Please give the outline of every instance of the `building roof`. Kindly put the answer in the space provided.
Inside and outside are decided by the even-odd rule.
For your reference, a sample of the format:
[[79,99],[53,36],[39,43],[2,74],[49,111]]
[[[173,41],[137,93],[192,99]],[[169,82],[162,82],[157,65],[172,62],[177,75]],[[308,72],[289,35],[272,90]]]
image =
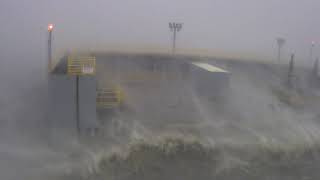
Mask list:
[[216,72],[227,73],[229,72],[220,68],[207,63],[197,62],[193,62],[192,64],[206,70],[212,72]]

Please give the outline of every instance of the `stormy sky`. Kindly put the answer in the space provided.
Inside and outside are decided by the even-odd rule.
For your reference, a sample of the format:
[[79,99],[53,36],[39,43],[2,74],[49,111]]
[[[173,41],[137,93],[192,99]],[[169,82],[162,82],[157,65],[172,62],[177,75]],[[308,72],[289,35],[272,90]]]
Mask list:
[[[255,57],[260,58],[275,58],[276,54],[275,37],[283,37],[288,40],[284,50],[284,57],[292,52],[296,53],[299,60],[304,62],[308,58],[311,41],[320,41],[320,1],[315,0],[208,0],[87,0],[0,0],[0,51],[2,71],[13,71],[3,66],[20,66],[28,64],[28,68],[37,68],[45,59],[46,29],[47,23],[53,23],[55,27],[54,37],[55,57],[66,51],[75,49],[96,50],[107,50],[113,47],[169,48],[171,35],[168,26],[168,21],[184,22],[183,30],[178,34],[177,47],[187,49],[206,49],[213,53]],[[314,53],[317,54],[317,46]]]
[[172,34],[169,29],[168,22],[183,22],[183,30],[177,34],[177,47],[181,49],[188,49],[182,52],[192,52],[240,58],[262,59],[275,62],[277,54],[275,37],[286,37],[287,42],[283,50],[283,62],[288,62],[290,52],[295,52],[297,61],[310,63],[310,49],[312,41],[319,42],[314,49],[314,57],[319,56],[320,32],[320,0],[314,0],[181,0],[0,0],[0,83],[0,105],[6,106],[11,100],[8,96],[13,96],[19,99],[18,95],[26,89],[31,92],[40,78],[45,80],[46,61],[47,25],[52,22],[55,26],[54,33],[54,60],[59,59],[64,52],[79,49],[88,51],[106,51],[114,49],[122,49],[139,48],[145,50],[158,50],[168,52],[171,45]]

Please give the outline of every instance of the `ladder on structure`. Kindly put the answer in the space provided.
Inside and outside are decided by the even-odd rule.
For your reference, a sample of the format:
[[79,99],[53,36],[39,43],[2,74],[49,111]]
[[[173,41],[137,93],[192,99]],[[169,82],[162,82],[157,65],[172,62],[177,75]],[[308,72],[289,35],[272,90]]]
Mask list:
[[118,88],[104,88],[102,89],[98,89],[97,92],[97,100],[96,98],[97,104],[97,108],[108,109],[120,108],[123,103],[124,99],[124,95],[122,91]]

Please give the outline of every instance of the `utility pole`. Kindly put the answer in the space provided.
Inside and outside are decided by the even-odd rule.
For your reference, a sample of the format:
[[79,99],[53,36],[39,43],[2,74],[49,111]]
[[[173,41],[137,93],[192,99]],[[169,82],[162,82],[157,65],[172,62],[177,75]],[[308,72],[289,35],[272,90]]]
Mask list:
[[310,61],[313,61],[313,50],[316,44],[315,41],[313,41],[311,42],[310,53]]
[[176,33],[180,31],[182,29],[182,25],[184,24],[181,23],[171,22],[169,23],[169,27],[171,31],[172,33],[173,31],[173,40],[172,44],[173,42],[172,47],[172,54],[175,54],[176,44]]
[[48,57],[48,63],[47,61],[48,65],[48,73],[51,72],[52,64],[52,38],[53,28],[53,24],[49,24],[48,27],[48,55],[47,59]]
[[81,132],[80,121],[80,112],[79,97],[79,76],[77,73],[76,78],[76,123],[77,135],[79,136]]
[[295,83],[294,80],[295,82],[294,68],[295,64],[294,66],[294,59],[295,55],[293,54],[292,53],[291,58],[289,65],[288,78],[288,87],[291,91],[294,87]]
[[281,60],[281,52],[282,48],[284,45],[286,41],[284,38],[277,38],[276,41],[277,41],[278,49],[278,53],[277,58],[279,64]]
[[312,71],[310,77],[310,86],[316,88],[314,87],[318,88],[319,86],[319,58],[316,58],[316,59],[313,65]]
[[[51,82],[50,84],[51,78],[50,78],[52,59],[52,38],[53,28],[53,24],[48,24],[47,29],[48,34],[47,37],[47,58],[45,64],[46,67],[43,69],[45,69],[44,74],[45,72],[46,90],[45,99],[47,103],[46,106],[45,114],[45,118],[47,121],[47,126],[48,130],[51,130],[53,124],[52,124],[53,122],[50,116],[52,115],[51,112],[51,106],[52,99],[51,101],[52,96],[51,91],[52,91],[50,87],[51,87]],[[50,133],[47,133],[48,137],[46,138],[50,139]],[[49,143],[52,141],[48,141]]]
[[312,73],[313,71],[313,76],[316,78],[318,78],[319,70],[319,58],[316,58],[315,62],[314,63],[313,70]]

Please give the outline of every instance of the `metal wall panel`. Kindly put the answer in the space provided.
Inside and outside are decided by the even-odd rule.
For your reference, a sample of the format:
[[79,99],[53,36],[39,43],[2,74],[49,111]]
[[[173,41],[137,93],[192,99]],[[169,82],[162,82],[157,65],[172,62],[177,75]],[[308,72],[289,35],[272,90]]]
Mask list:
[[96,77],[92,76],[80,76],[79,79],[79,115],[80,129],[82,133],[87,133],[92,130],[98,127],[97,119],[96,114]]
[[96,114],[96,80],[94,76],[80,76],[79,78],[78,91],[79,115],[77,120],[77,91],[76,76],[59,75],[51,74],[49,80],[49,97],[50,101],[49,106],[49,117],[50,127],[52,127],[52,137],[64,139],[67,136],[73,136],[77,135],[78,131],[83,134],[87,133],[88,131],[98,127],[97,119]]
[[192,83],[197,93],[202,96],[214,97],[223,96],[229,86],[230,73],[228,72],[211,72],[199,67],[192,65],[191,66],[191,71]]
[[76,85],[75,77],[72,77],[64,75],[59,75],[51,74],[49,78],[49,119],[50,127],[52,127],[52,136],[63,138],[67,135],[75,135],[77,131],[76,130],[76,118],[75,89]]

